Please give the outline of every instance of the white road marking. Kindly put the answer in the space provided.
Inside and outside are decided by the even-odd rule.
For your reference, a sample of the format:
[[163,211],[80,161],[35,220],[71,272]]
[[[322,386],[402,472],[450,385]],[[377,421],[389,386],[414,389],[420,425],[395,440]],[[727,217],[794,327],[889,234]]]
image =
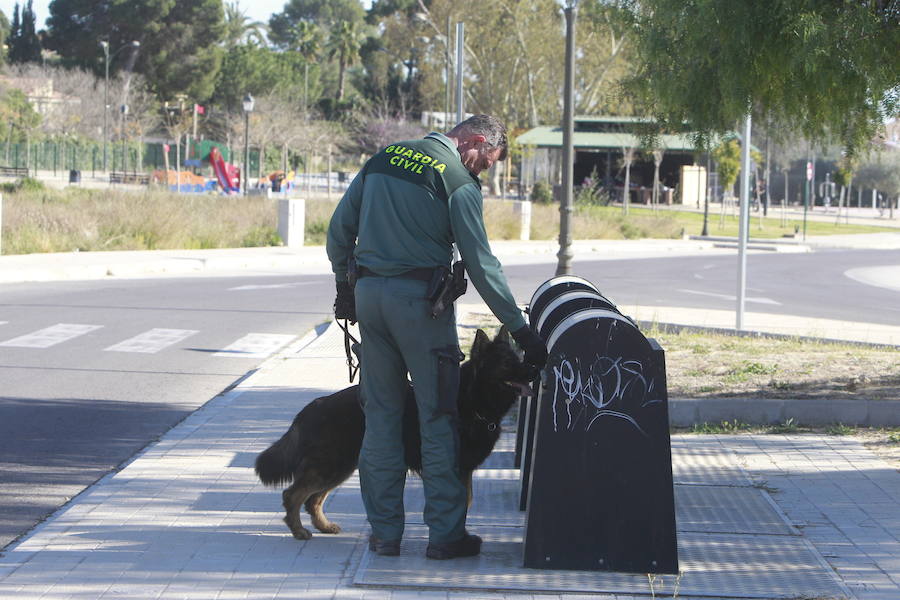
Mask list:
[[167,347],[177,343],[197,333],[197,330],[167,329],[155,328],[139,335],[104,349],[107,351],[141,353],[155,353]]
[[239,339],[230,345],[220,351],[213,354],[215,356],[245,358],[266,358],[291,342],[297,336],[285,334],[273,334],[251,333]]
[[[707,292],[694,290],[682,289],[676,290],[680,292],[712,297],[734,301],[738,300],[735,295],[731,295]],[[780,302],[764,297],[748,297],[744,297],[746,302],[752,302],[771,305],[781,305]]]
[[103,327],[99,325],[73,324],[61,323],[53,326],[0,343],[0,346],[15,347],[40,348],[48,348]]
[[849,278],[862,283],[895,291],[900,291],[900,265],[892,265],[888,266],[866,267],[855,268],[845,271],[844,275]]
[[8,321],[0,321],[0,325],[3,325],[8,323]]
[[319,283],[320,282],[293,282],[295,283],[272,284],[246,285],[229,288],[226,291],[244,291],[249,290],[272,289],[279,289],[288,288]]

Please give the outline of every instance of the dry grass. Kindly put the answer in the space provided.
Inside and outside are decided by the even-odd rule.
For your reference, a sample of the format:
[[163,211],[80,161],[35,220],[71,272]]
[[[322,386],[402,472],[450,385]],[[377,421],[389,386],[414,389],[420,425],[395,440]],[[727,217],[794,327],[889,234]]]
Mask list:
[[[282,243],[277,233],[277,201],[257,196],[250,197],[188,194],[182,195],[151,189],[141,192],[114,190],[92,190],[72,187],[61,190],[43,189],[39,182],[26,186],[11,186],[4,195],[3,218],[3,254],[80,251],[177,249],[194,249],[278,245]],[[682,232],[674,217],[664,214],[623,218],[618,210],[594,206],[581,206],[573,213],[573,236],[577,239],[621,239],[643,237],[678,237]],[[484,203],[485,224],[490,239],[519,239],[520,220],[511,202],[489,200]],[[316,196],[306,202],[306,245],[324,245],[328,223],[339,198],[336,193],[332,200]],[[559,212],[556,206],[534,204],[530,239],[554,239],[558,236]]]
[[247,198],[212,195],[181,195],[151,190],[141,193],[70,188],[61,191],[53,190],[22,191],[4,196],[3,217],[3,254],[46,252],[246,247],[278,244],[275,203],[271,200],[258,197]]
[[[806,399],[815,398],[874,400],[900,399],[900,365],[895,348],[823,342],[800,339],[740,336],[717,333],[684,331],[672,332],[650,328],[641,330],[646,337],[656,339],[666,353],[667,387],[670,398],[710,398]],[[473,313],[460,325],[460,344],[464,352],[468,350],[476,330],[479,326],[493,335],[499,325],[493,315]]]
[[[680,238],[683,231],[674,214],[661,212],[624,217],[620,210],[612,207],[592,206],[579,206],[573,211],[572,228],[573,239],[628,239],[651,238]],[[540,204],[534,203],[532,208],[531,239],[538,240],[556,239],[559,234],[560,215],[558,206],[551,204]]]

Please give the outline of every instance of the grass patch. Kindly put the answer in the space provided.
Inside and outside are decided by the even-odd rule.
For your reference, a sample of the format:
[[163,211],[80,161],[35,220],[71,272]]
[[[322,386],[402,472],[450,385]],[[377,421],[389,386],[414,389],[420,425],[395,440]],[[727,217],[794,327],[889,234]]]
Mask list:
[[844,436],[851,435],[855,434],[857,430],[853,427],[847,426],[841,423],[838,423],[827,427],[825,431],[829,435],[840,436]]
[[701,434],[729,434],[752,431],[758,429],[751,425],[741,422],[736,419],[729,421],[722,421],[718,423],[713,423],[705,422],[693,425],[690,429],[690,433]]
[[[803,227],[803,219],[789,219],[783,227],[780,210],[776,208],[769,211],[769,216],[761,218],[759,213],[751,213],[749,239],[766,239],[781,238],[787,235],[793,235],[798,228],[802,233]],[[628,211],[636,217],[652,215],[667,215],[677,227],[692,235],[699,235],[703,230],[703,213],[671,210],[654,210],[646,208],[631,207]],[[841,223],[835,224],[833,220],[819,221],[806,220],[806,232],[808,236],[837,235],[895,231],[895,229],[872,226]],[[708,219],[708,231],[711,236],[737,237],[739,230],[737,210],[733,214],[725,214],[724,219],[720,213],[710,213]],[[609,206],[605,210],[622,212],[621,207]]]
[[721,333],[700,332],[687,329],[679,331],[663,331],[656,327],[643,329],[644,336],[655,338],[666,352],[668,395],[673,398],[691,398],[714,397],[793,399],[817,398],[852,399],[900,399],[900,367],[895,349],[813,341],[804,339],[757,336],[738,336]]

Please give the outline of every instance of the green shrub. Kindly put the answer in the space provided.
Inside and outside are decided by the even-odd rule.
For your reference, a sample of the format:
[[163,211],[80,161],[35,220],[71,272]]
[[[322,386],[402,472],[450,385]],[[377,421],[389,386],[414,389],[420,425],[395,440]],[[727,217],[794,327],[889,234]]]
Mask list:
[[544,180],[538,180],[531,189],[530,200],[535,203],[548,204],[553,202],[553,195],[552,188],[548,182]]

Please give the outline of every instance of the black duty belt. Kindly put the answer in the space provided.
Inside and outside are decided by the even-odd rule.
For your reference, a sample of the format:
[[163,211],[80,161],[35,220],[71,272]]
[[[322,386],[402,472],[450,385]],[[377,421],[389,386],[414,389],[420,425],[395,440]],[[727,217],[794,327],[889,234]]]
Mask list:
[[[416,268],[389,277],[393,277],[420,280],[429,283],[433,277],[435,269],[433,268]],[[380,277],[381,275],[372,271],[366,267],[360,266],[358,269],[358,277]]]

